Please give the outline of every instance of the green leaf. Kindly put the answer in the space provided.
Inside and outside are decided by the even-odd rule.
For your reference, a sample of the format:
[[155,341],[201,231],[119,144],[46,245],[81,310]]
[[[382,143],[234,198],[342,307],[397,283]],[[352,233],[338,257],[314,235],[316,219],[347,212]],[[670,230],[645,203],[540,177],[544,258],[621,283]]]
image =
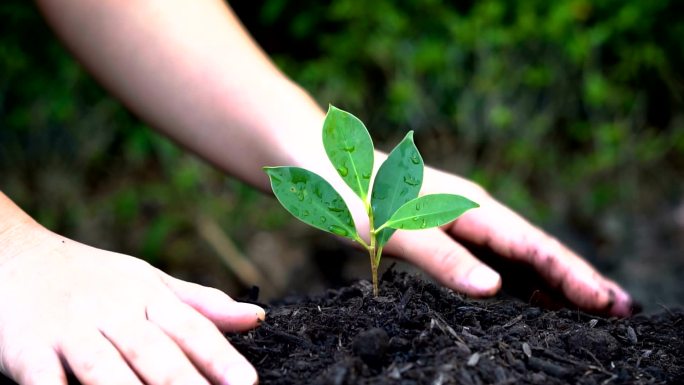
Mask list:
[[398,209],[385,224],[388,227],[395,229],[417,230],[440,226],[448,223],[456,219],[468,210],[479,206],[478,204],[462,196],[450,194],[433,194],[420,197],[407,202]]
[[367,196],[373,167],[374,151],[372,140],[369,133],[363,123],[353,115],[349,113],[330,105],[323,126],[323,142],[327,155],[338,173],[349,187],[360,197],[365,201]]
[[286,210],[302,221],[312,226],[325,231],[354,240],[359,238],[350,212],[343,199],[328,182],[316,174],[305,169],[294,167],[265,167],[264,170],[269,177],[274,194]]
[[[380,168],[374,182],[371,200],[372,209],[374,214],[374,225],[377,229],[386,222],[398,208],[407,202],[417,197],[421,187],[423,178],[423,160],[413,141],[413,132],[411,131],[406,136],[392,151]],[[389,239],[395,230],[391,228],[385,228],[378,233],[377,238],[378,247],[382,247]]]

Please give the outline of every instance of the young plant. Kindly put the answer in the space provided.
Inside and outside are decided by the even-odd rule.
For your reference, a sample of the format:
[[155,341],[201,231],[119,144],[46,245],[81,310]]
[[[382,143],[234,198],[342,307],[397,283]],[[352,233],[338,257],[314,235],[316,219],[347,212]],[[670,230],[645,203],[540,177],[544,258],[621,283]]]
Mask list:
[[340,194],[325,180],[317,174],[299,167],[265,167],[274,193],[285,209],[302,221],[314,227],[356,241],[368,251],[370,258],[374,296],[378,296],[378,285],[377,272],[383,248],[397,229],[408,230],[418,230],[444,225],[454,220],[466,211],[480,206],[463,196],[448,194],[435,194],[418,197],[422,183],[424,166],[422,158],[414,143],[412,131],[394,148],[380,167],[373,180],[372,192],[369,196],[374,159],[374,147],[369,133],[363,123],[353,115],[330,105],[323,126],[323,144],[330,161],[344,181],[363,202],[368,217],[370,233],[368,243],[361,238],[355,226],[351,213]]

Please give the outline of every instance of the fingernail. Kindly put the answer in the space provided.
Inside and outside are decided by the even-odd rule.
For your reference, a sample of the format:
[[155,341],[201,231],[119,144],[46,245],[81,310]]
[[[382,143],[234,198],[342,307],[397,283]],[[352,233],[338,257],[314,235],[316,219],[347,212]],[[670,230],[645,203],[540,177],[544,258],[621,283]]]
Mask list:
[[256,315],[258,319],[259,322],[263,322],[265,319],[265,312],[263,308],[259,307],[257,307],[256,311]]
[[253,313],[257,317],[259,322],[264,321],[265,319],[265,313],[264,309],[257,305],[252,304],[248,303],[239,303],[240,309],[243,313],[252,315]]
[[629,316],[633,313],[634,309],[633,301],[630,295],[623,290],[617,289],[615,292],[615,302],[612,307],[611,312],[615,315],[621,317],[625,317]]
[[486,265],[479,265],[471,270],[468,276],[469,284],[472,288],[479,292],[478,294],[484,295],[491,294],[497,290],[500,285],[501,279],[500,275]]

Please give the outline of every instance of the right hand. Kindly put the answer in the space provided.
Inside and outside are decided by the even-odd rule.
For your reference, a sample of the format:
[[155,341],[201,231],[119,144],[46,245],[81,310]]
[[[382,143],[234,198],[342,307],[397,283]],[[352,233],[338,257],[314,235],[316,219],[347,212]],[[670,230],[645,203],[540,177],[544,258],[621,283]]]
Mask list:
[[173,278],[139,259],[90,247],[51,233],[34,222],[12,231],[12,239],[1,242],[6,248],[0,251],[0,371],[23,385],[66,385],[66,371],[71,371],[82,384],[257,384],[257,372],[227,341],[220,331],[239,331],[255,327],[264,317],[264,310],[257,306],[234,301],[221,291]]

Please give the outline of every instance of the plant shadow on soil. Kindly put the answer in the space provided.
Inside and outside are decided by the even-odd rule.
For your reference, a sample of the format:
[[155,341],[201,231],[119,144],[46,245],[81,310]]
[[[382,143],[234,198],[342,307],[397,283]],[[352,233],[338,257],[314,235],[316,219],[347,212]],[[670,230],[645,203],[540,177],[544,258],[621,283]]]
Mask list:
[[[651,316],[638,315],[627,319],[604,318],[566,309],[546,310],[504,295],[488,300],[467,299],[450,290],[412,275],[390,268],[381,278],[381,296],[373,297],[370,283],[362,281],[313,296],[290,296],[266,306],[268,319],[257,329],[244,333],[226,335],[232,344],[256,366],[262,385],[309,384],[333,385],[374,384],[430,385],[453,384],[678,384],[684,381],[684,309],[668,309]],[[12,382],[0,377],[0,384]]]

